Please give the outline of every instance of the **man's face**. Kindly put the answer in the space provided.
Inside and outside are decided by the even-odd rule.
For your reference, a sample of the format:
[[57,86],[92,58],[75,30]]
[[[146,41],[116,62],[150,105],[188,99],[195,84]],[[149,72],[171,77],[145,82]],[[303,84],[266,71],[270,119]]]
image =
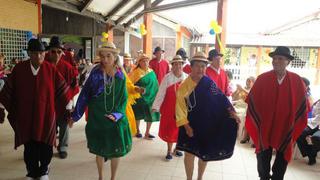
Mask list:
[[62,49],[58,48],[50,48],[49,55],[49,57],[50,61],[54,62],[58,62],[61,58],[63,54],[63,53]]
[[281,72],[285,71],[286,68],[290,61],[289,60],[287,57],[279,55],[275,55],[271,58],[273,59],[272,61],[273,69],[277,72]]
[[154,54],[158,60],[160,60],[162,56],[162,53],[164,52],[160,51],[156,51],[158,52],[154,52],[156,53]]
[[221,62],[222,57],[220,56],[216,56],[212,58],[212,60],[211,64],[216,68],[220,68]]
[[40,63],[38,64],[42,64],[44,60],[45,56],[45,51],[30,51],[29,54],[31,60]]

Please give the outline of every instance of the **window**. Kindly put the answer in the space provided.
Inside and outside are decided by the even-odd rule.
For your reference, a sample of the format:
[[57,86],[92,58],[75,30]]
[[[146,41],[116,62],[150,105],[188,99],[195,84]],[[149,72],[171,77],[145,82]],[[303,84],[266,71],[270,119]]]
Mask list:
[[0,28],[0,52],[1,52],[6,56],[5,63],[6,64],[10,64],[11,59],[14,58],[22,59],[26,58],[26,53],[25,49],[27,48],[27,44],[28,40],[32,37],[32,33],[30,31],[16,30],[12,29]]

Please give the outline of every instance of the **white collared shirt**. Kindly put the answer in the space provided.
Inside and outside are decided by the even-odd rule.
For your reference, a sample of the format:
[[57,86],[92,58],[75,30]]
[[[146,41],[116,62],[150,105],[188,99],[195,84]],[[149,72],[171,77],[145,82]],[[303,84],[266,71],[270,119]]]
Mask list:
[[277,78],[277,80],[279,84],[280,85],[281,85],[287,74],[287,73],[280,79]]
[[216,69],[216,68],[210,65],[209,67],[211,68],[215,71],[216,71],[217,74],[220,74],[220,68]]
[[30,64],[33,75],[36,76],[38,73],[40,69],[40,65],[36,70],[31,63],[31,62],[30,60]]

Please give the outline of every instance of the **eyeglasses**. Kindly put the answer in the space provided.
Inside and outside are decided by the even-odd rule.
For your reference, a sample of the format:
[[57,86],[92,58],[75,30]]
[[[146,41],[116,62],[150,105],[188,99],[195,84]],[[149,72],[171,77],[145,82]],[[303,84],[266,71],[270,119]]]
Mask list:
[[59,50],[52,50],[49,52],[59,54],[63,53],[63,51]]

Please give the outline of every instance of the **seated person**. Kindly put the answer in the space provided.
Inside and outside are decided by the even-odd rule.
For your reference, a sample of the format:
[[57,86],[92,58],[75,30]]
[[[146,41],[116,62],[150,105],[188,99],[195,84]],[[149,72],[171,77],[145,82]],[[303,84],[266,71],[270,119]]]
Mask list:
[[316,164],[316,159],[317,153],[320,149],[320,131],[319,127],[320,121],[320,100],[317,100],[312,106],[312,113],[310,117],[308,119],[308,125],[297,140],[297,144],[303,157],[307,156],[309,158],[308,165],[312,165]]

